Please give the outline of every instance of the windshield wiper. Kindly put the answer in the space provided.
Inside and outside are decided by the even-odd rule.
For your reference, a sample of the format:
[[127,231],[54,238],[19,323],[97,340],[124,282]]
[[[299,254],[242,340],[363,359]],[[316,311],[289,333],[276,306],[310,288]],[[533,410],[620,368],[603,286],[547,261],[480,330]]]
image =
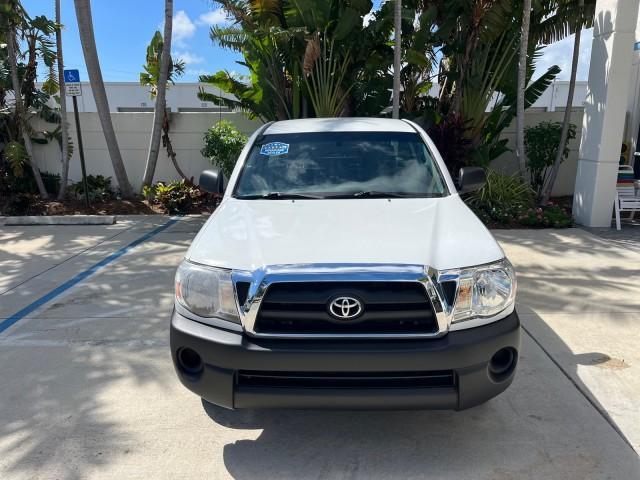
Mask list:
[[413,195],[394,192],[372,191],[360,191],[358,192],[344,193],[329,195],[326,198],[338,199],[343,198],[404,198]]
[[393,192],[373,191],[361,191],[353,194],[352,197],[382,198],[386,198],[390,197],[397,198],[405,197],[407,195],[405,194]]
[[305,194],[291,193],[271,192],[265,194],[245,195],[239,195],[234,198],[246,200],[259,199],[274,199],[278,200],[299,199],[320,199],[325,197]]
[[343,193],[328,195],[324,198],[336,199],[357,198],[437,198],[445,196],[441,193],[413,193],[409,192],[405,193],[399,192],[375,191],[361,191],[357,192]]

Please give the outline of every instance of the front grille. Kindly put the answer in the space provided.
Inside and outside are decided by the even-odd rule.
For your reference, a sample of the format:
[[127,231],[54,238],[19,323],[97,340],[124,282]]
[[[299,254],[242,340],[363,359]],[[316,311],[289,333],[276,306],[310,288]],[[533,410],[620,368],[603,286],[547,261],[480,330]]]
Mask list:
[[[418,282],[283,282],[272,284],[265,293],[256,319],[255,328],[256,333],[285,334],[426,334],[436,333],[438,329],[436,318],[430,301],[423,285]],[[328,302],[337,296],[350,296],[360,299],[363,304],[363,313],[355,320],[345,321],[339,320],[328,313]]]
[[453,371],[399,372],[290,372],[268,371],[241,371],[237,374],[237,384],[241,387],[276,388],[309,388],[354,389],[429,388],[455,387],[455,375]]

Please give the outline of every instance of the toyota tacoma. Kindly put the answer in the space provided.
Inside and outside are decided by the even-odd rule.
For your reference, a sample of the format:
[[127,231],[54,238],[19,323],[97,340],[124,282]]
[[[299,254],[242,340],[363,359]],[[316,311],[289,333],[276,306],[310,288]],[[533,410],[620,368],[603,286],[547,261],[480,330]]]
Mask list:
[[218,170],[207,170],[200,176],[200,188],[223,196],[219,206],[196,236],[175,275],[175,304],[170,327],[170,349],[179,381],[208,402],[228,408],[464,409],[483,403],[506,389],[513,380],[520,350],[520,323],[515,310],[516,278],[514,269],[489,231],[465,204],[459,195],[481,188],[485,181],[483,169],[465,166],[453,180],[429,135],[411,121],[367,118],[283,120],[262,125],[250,138],[228,180]]

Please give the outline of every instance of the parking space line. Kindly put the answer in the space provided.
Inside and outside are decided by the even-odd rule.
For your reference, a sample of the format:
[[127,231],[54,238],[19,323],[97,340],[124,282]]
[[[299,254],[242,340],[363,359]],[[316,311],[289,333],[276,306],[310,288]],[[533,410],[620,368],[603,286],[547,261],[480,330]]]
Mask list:
[[97,243],[86,248],[77,253],[72,255],[42,271],[30,277],[25,279],[17,284],[13,286],[8,288],[0,293],[0,296],[10,292],[16,289],[26,283],[44,274],[69,261],[85,253],[90,250],[94,249],[107,242],[113,239],[122,234],[127,232],[136,226],[135,223],[130,226],[109,237],[102,240]]
[[173,218],[125,246],[117,250],[105,258],[44,295],[11,316],[0,322],[0,334],[37,309],[95,273],[99,270],[117,259],[132,249],[178,222],[178,218]]

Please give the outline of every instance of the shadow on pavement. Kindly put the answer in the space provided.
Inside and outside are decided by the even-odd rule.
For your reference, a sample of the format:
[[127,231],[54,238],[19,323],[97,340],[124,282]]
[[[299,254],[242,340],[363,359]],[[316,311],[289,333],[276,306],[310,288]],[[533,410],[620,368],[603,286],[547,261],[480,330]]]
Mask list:
[[[521,360],[515,382],[506,392],[483,405],[460,412],[432,411],[344,411],[228,410],[202,401],[204,411],[215,424],[229,429],[258,431],[255,439],[241,439],[225,445],[223,455],[226,468],[235,479],[267,478],[416,478],[497,479],[546,478],[571,479],[598,478],[640,478],[640,460],[614,422],[576,374],[577,365],[601,365],[611,360],[606,353],[593,352],[576,355],[550,330],[545,336],[553,336],[554,354],[573,359],[568,371],[564,361],[564,376],[525,332]],[[528,327],[549,328],[538,316],[527,316]]]
[[[195,234],[198,226],[180,225],[155,237],[48,304],[32,318],[24,319],[0,337],[0,471],[26,478],[52,478],[81,479],[100,468],[117,462],[139,446],[135,444],[128,446],[128,425],[114,419],[114,414],[127,400],[113,397],[115,385],[151,386],[160,391],[170,391],[173,379],[158,369],[168,357],[167,327],[172,303],[172,281],[176,266],[189,243],[182,233]],[[132,238],[138,237],[157,225],[166,222],[166,217],[159,217],[141,226],[143,230],[132,232]],[[16,269],[32,255],[37,259],[40,252],[35,251],[16,257]],[[36,232],[25,231],[14,238],[31,239]],[[59,230],[51,230],[55,238]],[[61,476],[50,472],[64,472]]]
[[[245,439],[229,443],[224,448],[225,467],[234,478],[313,478],[354,477],[377,478],[446,476],[452,478],[640,478],[640,464],[637,455],[616,423],[578,375],[578,366],[625,368],[604,350],[576,354],[537,313],[537,309],[575,314],[589,311],[611,290],[623,291],[622,300],[615,308],[631,311],[637,306],[637,286],[621,284],[620,277],[638,275],[637,265],[619,261],[597,268],[578,259],[568,268],[560,269],[550,264],[538,263],[528,254],[528,264],[517,265],[520,292],[527,292],[518,308],[526,331],[543,340],[544,344],[525,332],[520,367],[514,383],[505,393],[481,406],[463,412],[403,412],[287,411],[269,410],[231,411],[203,402],[204,411],[216,424],[227,428],[259,431],[255,439]],[[606,257],[620,260],[618,247],[579,236],[566,238],[550,230],[548,242],[539,243],[534,235],[528,238],[525,232],[501,232],[500,238],[529,250],[532,255]],[[570,302],[564,295],[574,296]]]
[[[525,250],[516,262],[523,300],[519,308],[525,328],[532,332],[554,359],[562,358],[562,371],[525,333],[520,365],[514,384],[503,394],[484,405],[462,412],[394,411],[229,411],[204,403],[204,422],[187,412],[180,416],[182,405],[167,393],[182,386],[168,370],[167,322],[172,301],[171,277],[189,239],[167,231],[75,289],[71,295],[51,303],[41,318],[34,318],[11,334],[11,340],[35,341],[34,347],[0,343],[0,466],[3,472],[27,478],[33,472],[64,472],[61,478],[81,479],[109,467],[125,476],[133,468],[128,448],[143,456],[150,450],[177,469],[188,469],[180,448],[198,452],[195,458],[222,459],[227,472],[235,478],[419,478],[492,479],[551,478],[574,479],[597,478],[640,478],[638,457],[611,427],[616,425],[577,374],[578,365],[621,367],[606,349],[575,354],[544,320],[540,310],[574,313],[586,312],[616,289],[624,295],[615,308],[631,310],[637,303],[637,284],[620,283],[620,276],[638,276],[637,266],[619,248],[585,237],[587,233],[563,236],[550,231],[546,241],[526,232],[501,232],[500,237]],[[560,258],[576,255],[605,261],[595,267],[580,259],[559,270],[537,254]],[[125,395],[138,395],[137,387],[149,387],[159,396],[149,400],[150,406],[130,405]],[[132,430],[145,428],[147,444],[138,444]],[[168,419],[152,416],[151,409],[177,415]],[[135,344],[152,338],[158,345]],[[38,342],[54,342],[46,348],[38,347]],[[171,434],[183,427],[184,436]],[[569,293],[575,301],[562,300]],[[116,310],[120,317],[107,317]]]

